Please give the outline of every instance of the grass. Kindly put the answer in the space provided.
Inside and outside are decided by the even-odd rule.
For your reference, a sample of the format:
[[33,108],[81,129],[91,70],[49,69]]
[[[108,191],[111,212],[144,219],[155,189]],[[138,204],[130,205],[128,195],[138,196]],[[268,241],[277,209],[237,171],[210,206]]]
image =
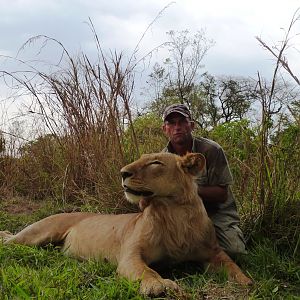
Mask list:
[[[0,299],[105,299],[145,299],[138,294],[139,286],[138,282],[131,282],[117,276],[115,266],[104,262],[86,261],[81,262],[65,256],[54,247],[40,248],[15,245],[0,245]],[[254,287],[246,288],[227,282],[225,274],[221,272],[217,274],[208,274],[199,267],[193,264],[182,264],[169,267],[160,272],[163,276],[177,281],[184,291],[182,295],[174,295],[170,294],[157,299],[300,299],[300,274],[299,255],[277,249],[272,241],[264,237],[258,237],[252,242],[247,256],[239,258],[238,262],[241,267],[255,282]],[[30,204],[27,203],[27,209],[16,214],[14,207],[19,206],[20,202],[16,201],[9,204],[1,204],[0,221],[0,230],[18,230],[22,227],[56,211],[58,208],[50,203],[40,204],[38,209],[30,211]]]
[[75,260],[64,256],[55,249],[40,249],[21,246],[1,247],[1,261],[2,265],[1,276],[1,299],[12,299],[16,298],[25,299],[124,299],[131,299],[137,296],[138,284],[129,282],[123,279],[116,277],[115,271],[115,267],[105,263],[89,261],[90,262],[79,262]]

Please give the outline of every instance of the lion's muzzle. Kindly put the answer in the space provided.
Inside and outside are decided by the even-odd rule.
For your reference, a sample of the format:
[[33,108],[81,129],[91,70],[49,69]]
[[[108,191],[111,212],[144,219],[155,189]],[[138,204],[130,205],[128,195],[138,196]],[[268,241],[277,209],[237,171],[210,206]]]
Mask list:
[[126,193],[128,193],[138,196],[149,197],[153,195],[153,192],[149,191],[135,190],[134,190],[130,188],[125,185],[123,186]]

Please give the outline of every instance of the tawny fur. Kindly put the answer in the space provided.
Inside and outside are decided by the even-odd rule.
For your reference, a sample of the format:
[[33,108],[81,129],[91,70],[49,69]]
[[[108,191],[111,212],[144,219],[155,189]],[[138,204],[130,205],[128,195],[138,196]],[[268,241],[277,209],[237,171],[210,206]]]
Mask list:
[[126,166],[121,170],[126,197],[130,201],[140,205],[143,211],[139,213],[114,215],[105,215],[89,213],[67,213],[50,216],[31,225],[14,235],[6,231],[0,232],[2,238],[5,244],[14,243],[29,245],[44,245],[48,243],[61,244],[64,252],[69,255],[81,259],[105,259],[118,265],[117,272],[131,280],[141,280],[141,293],[149,295],[158,295],[167,289],[180,290],[176,283],[168,279],[164,279],[148,266],[152,263],[166,260],[177,261],[194,261],[210,264],[210,270],[219,270],[222,266],[227,270],[229,278],[241,284],[249,285],[251,281],[218,245],[216,238],[213,224],[208,217],[202,202],[197,193],[197,187],[194,178],[205,165],[205,158],[200,154],[188,154],[184,158],[168,153],[156,153],[143,156],[138,160]]

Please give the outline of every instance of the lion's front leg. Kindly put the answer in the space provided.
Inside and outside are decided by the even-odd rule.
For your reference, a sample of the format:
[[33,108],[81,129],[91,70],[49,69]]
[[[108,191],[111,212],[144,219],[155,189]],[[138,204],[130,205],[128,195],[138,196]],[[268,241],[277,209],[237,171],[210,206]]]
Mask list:
[[253,283],[251,279],[246,276],[232,259],[222,250],[219,253],[210,259],[209,263],[209,267],[208,270],[211,271],[217,271],[223,268],[225,269],[228,275],[229,279],[238,283],[242,285],[250,285]]
[[173,281],[168,279],[164,279],[155,271],[147,266],[145,262],[143,261],[139,255],[134,255],[130,256],[126,256],[120,261],[118,266],[117,271],[120,275],[125,277],[131,280],[141,280],[140,289],[141,294],[148,295],[156,296],[166,292],[168,289],[176,291],[180,290],[179,286]]

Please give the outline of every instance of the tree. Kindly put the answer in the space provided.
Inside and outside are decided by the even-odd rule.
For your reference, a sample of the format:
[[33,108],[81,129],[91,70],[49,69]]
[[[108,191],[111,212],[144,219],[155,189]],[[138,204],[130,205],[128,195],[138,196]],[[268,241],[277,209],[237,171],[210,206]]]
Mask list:
[[166,90],[172,91],[177,98],[183,103],[189,98],[195,85],[199,79],[199,70],[204,67],[201,63],[208,50],[213,46],[214,42],[206,37],[204,30],[199,30],[191,37],[188,30],[178,32],[172,31],[168,31],[169,40],[168,44],[169,48],[170,57],[164,61],[168,69],[168,86]]
[[250,90],[248,85],[246,81],[240,80],[235,80],[231,78],[220,79],[219,89],[218,93],[218,97],[221,105],[222,118],[224,119],[224,122],[229,122],[233,120],[239,120],[243,119],[246,113],[250,107],[252,91]]
[[194,35],[191,35],[188,30],[178,32],[172,31],[167,32],[168,37],[168,41],[164,44],[168,46],[169,57],[165,59],[163,65],[156,63],[153,68],[153,72],[149,76],[148,86],[154,89],[155,95],[150,104],[150,110],[161,114],[164,108],[168,105],[175,102],[179,102],[187,104],[190,108],[193,98],[197,97],[197,87],[201,77],[200,70],[203,66],[201,63],[208,50],[213,46],[214,42],[206,37],[204,30],[197,31]]
[[4,152],[5,150],[5,140],[3,135],[0,130],[0,154]]
[[256,98],[254,91],[255,89],[254,85],[249,79],[228,77],[215,77],[206,73],[203,77],[203,79],[200,83],[198,89],[198,97],[199,98],[197,105],[194,105],[194,116],[201,128],[214,127],[220,124],[230,122],[236,120],[240,120],[244,119],[251,106],[251,104]]

